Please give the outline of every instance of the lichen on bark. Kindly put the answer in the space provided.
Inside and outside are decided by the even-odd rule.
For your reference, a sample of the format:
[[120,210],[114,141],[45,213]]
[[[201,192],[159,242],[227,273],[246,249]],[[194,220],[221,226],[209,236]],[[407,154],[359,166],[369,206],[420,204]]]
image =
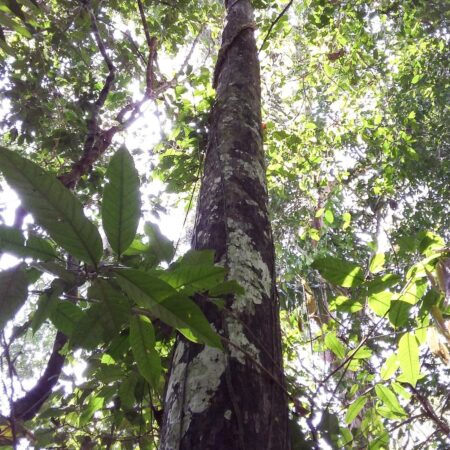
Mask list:
[[172,363],[165,401],[164,418],[160,450],[215,450],[246,449],[288,450],[287,405],[283,382],[278,307],[275,285],[274,252],[267,206],[267,191],[265,183],[265,168],[261,128],[261,102],[259,66],[254,35],[253,9],[249,0],[226,2],[227,18],[215,74],[217,96],[211,115],[207,150],[194,232],[193,245],[195,249],[214,249],[217,262],[228,268],[228,278],[237,280],[245,290],[244,295],[227,296],[225,309],[221,310],[210,302],[198,299],[208,319],[223,338],[225,352],[195,344],[179,338]]

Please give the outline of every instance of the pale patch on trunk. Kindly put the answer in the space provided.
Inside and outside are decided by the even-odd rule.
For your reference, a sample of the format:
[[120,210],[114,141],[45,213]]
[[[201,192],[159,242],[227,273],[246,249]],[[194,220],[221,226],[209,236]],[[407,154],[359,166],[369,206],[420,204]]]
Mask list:
[[[228,335],[228,339],[231,341],[233,345],[228,345],[229,349],[230,357],[237,359],[241,364],[246,364],[246,354],[251,355],[256,361],[260,362],[259,356],[260,352],[258,348],[253,344],[249,341],[245,334],[243,325],[237,320],[231,317],[226,319],[226,324]],[[245,352],[241,351],[240,349],[244,350]]]
[[236,295],[232,307],[233,311],[240,313],[245,312],[253,316],[255,310],[255,305],[261,304],[265,295],[270,299],[272,284],[271,274],[267,265],[262,259],[260,254],[254,247],[252,240],[242,229],[244,226],[233,220],[228,217],[227,222],[229,230],[229,243],[227,247],[227,261],[229,268],[229,278],[237,281],[245,289],[245,295]]
[[165,404],[170,406],[170,414],[167,418],[166,434],[164,438],[166,449],[174,449],[178,448],[180,440],[188,430],[192,419],[192,415],[206,411],[210,405],[210,401],[214,396],[220,385],[221,378],[225,371],[226,363],[226,356],[221,350],[206,346],[188,365],[180,361],[185,350],[184,342],[179,342],[173,360],[174,369],[171,375],[167,389]]
[[207,346],[190,362],[185,384],[185,408],[182,425],[182,436],[185,434],[189,427],[191,420],[193,414],[201,413],[207,410],[210,404],[210,401],[214,396],[220,384],[221,378],[225,371],[226,363],[226,358],[224,352]]

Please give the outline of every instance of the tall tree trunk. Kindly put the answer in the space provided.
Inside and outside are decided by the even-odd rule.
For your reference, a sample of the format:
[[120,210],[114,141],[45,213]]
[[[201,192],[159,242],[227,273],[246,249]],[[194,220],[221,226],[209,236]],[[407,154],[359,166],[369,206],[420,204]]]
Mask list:
[[166,392],[160,450],[263,450],[289,450],[287,401],[283,387],[281,343],[275,282],[274,249],[267,207],[267,195],[261,127],[261,99],[259,66],[254,35],[253,9],[250,0],[230,0],[225,2],[227,19],[214,75],[217,98],[211,114],[208,146],[196,220],[193,243],[196,249],[215,249],[216,260],[228,269],[230,278],[238,281],[245,290],[245,294],[232,296],[226,299],[227,306],[221,311],[209,302],[201,302],[208,318],[224,339],[225,352],[191,343],[181,338],[177,342]]

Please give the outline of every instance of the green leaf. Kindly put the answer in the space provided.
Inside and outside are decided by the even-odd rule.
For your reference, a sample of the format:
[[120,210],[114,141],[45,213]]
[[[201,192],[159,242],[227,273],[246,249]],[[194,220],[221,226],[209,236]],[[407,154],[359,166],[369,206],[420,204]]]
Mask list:
[[381,384],[377,384],[375,387],[375,391],[378,397],[384,404],[395,416],[400,417],[404,417],[407,415],[405,411],[401,406],[395,394],[387,387]]
[[7,322],[14,317],[14,316],[27,299],[28,295],[28,281],[22,264],[11,269],[5,270],[0,272],[0,330],[2,330]]
[[363,270],[359,266],[331,256],[319,258],[314,261],[312,265],[313,268],[318,270],[325,279],[330,282],[345,287],[353,287],[358,286],[363,283],[364,279]]
[[101,209],[103,227],[112,249],[120,256],[131,244],[136,234],[141,212],[141,206],[139,189],[140,185],[139,177],[131,155],[123,146],[111,158],[106,174],[108,181],[104,188]]
[[380,374],[380,375],[383,380],[387,380],[393,376],[399,367],[399,363],[397,354],[391,354],[386,360],[381,369]]
[[18,32],[18,33],[27,38],[31,38],[32,36],[30,32],[24,27],[12,19],[2,12],[0,10],[0,25],[4,26]]
[[165,280],[170,285],[177,289],[183,288],[186,294],[191,295],[197,292],[206,291],[215,287],[223,281],[226,272],[225,268],[214,265],[214,252],[210,250],[205,250],[199,251],[191,250],[184,255],[179,261],[171,265],[170,269],[166,271],[161,275],[161,279]]
[[430,256],[434,252],[444,247],[445,246],[445,242],[442,237],[430,231],[425,231],[427,232],[422,232],[418,234],[417,239],[419,241],[418,246],[419,251],[426,256]]
[[399,298],[403,301],[408,303],[412,306],[416,304],[422,297],[427,287],[428,283],[427,279],[422,279],[415,282],[409,282],[407,286],[402,293]]
[[374,118],[374,123],[375,125],[379,125],[382,122],[383,116],[379,114],[377,114]]
[[33,315],[32,322],[31,322],[33,333],[35,333],[41,327],[45,320],[50,317],[51,313],[54,309],[58,305],[59,297],[64,291],[65,283],[61,280],[57,279],[52,282],[51,289],[47,292],[41,295],[38,300],[37,304],[37,308]]
[[393,300],[391,304],[389,312],[389,319],[393,326],[397,328],[405,325],[409,317],[409,311],[412,306],[410,303],[400,300]]
[[132,351],[138,367],[139,371],[144,378],[156,389],[158,388],[161,374],[162,371],[160,357],[158,353],[155,349],[155,336],[153,327],[150,321],[147,317],[141,315],[139,316],[132,316],[130,320],[130,334],[129,338]]
[[46,261],[57,258],[57,256],[52,246],[44,239],[31,235],[25,244],[25,238],[20,230],[13,227],[9,227],[4,225],[0,225],[0,252],[8,252],[19,257],[28,257],[40,260]]
[[389,448],[389,444],[390,436],[389,432],[385,430],[380,430],[374,437],[374,439],[370,442],[368,444],[367,450],[385,450]]
[[384,269],[383,268],[385,261],[385,254],[383,253],[376,253],[378,254],[374,255],[370,263],[369,268],[370,272],[374,274],[379,272]]
[[419,349],[414,333],[405,333],[400,339],[398,347],[398,358],[401,369],[405,378],[411,385],[415,386],[420,375]]
[[149,245],[148,249],[146,253],[153,256],[155,265],[162,261],[170,262],[174,256],[175,250],[173,243],[162,234],[158,226],[151,222],[146,222],[144,229],[145,233],[149,236]]
[[418,74],[414,76],[411,81],[412,84],[417,84],[420,80],[422,77],[422,75]]
[[84,310],[79,320],[75,320],[76,322],[70,334],[70,343],[73,348],[82,348],[90,350],[93,350],[99,346],[103,341],[104,334],[103,323],[105,312],[103,305],[95,304]]
[[0,169],[3,173],[7,182],[17,191],[26,210],[32,213],[37,223],[47,231],[54,241],[75,257],[88,263],[96,265],[101,258],[103,249],[101,237],[96,227],[85,216],[80,202],[69,190],[65,188],[57,178],[41,169],[38,165],[20,156],[16,153],[0,147]]
[[342,229],[345,230],[350,226],[351,220],[351,214],[347,212],[345,212],[344,214],[343,212],[342,218],[343,220]]
[[123,254],[127,256],[133,256],[142,254],[148,251],[149,247],[148,245],[144,243],[138,238],[134,239],[130,246],[128,248]]
[[18,2],[19,3],[29,8],[35,14],[40,12],[40,6],[39,4],[35,4],[30,0],[17,0]]
[[208,291],[208,296],[213,297],[218,297],[231,294],[235,294],[244,295],[246,291],[240,286],[238,282],[234,280],[224,281],[224,282],[217,285],[213,288]]
[[105,340],[111,339],[120,332],[124,324],[128,322],[131,311],[131,303],[127,297],[115,286],[108,281],[98,278],[92,284],[88,291],[88,297],[91,299],[101,300],[96,306],[100,315],[99,321],[103,327]]
[[92,396],[89,400],[88,404],[82,413],[79,420],[79,425],[82,426],[86,425],[91,419],[96,411],[97,411],[103,407],[104,399],[105,398],[101,397]]
[[382,317],[386,315],[389,310],[391,304],[391,300],[393,296],[393,293],[389,291],[383,291],[370,295],[368,299],[368,305],[378,316]]
[[351,353],[351,358],[354,359],[366,359],[372,356],[372,350],[368,347],[364,345]]
[[135,372],[131,372],[128,377],[126,377],[124,381],[120,384],[118,392],[120,400],[121,400],[121,404],[124,410],[133,408],[135,401],[135,396],[134,392],[138,380],[138,376]]
[[68,285],[73,285],[77,284],[77,277],[74,273],[67,270],[65,266],[57,262],[50,261],[48,262],[33,263],[31,266],[38,270],[55,276],[65,281]]
[[32,235],[30,235],[26,242],[26,246],[25,248],[31,257],[38,260],[47,261],[57,258],[57,255],[52,245],[45,239]]
[[368,282],[364,283],[365,286],[367,286],[368,294],[378,293],[396,284],[400,281],[401,277],[397,275],[393,274],[384,274],[386,275],[379,276]]
[[348,424],[352,422],[357,416],[361,410],[365,405],[368,399],[368,398],[365,394],[364,396],[358,397],[349,407],[346,414],[345,418],[345,422]]
[[118,277],[117,281],[121,287],[133,301],[142,307],[148,309],[150,313],[164,322],[180,331],[184,336],[193,341],[203,343],[213,347],[222,348],[220,337],[213,329],[198,306],[188,298],[179,294],[175,289],[165,282],[145,272],[132,269],[122,269],[116,271]]
[[335,332],[328,332],[325,337],[324,342],[326,347],[332,351],[337,357],[341,359],[345,357],[346,351],[345,347],[342,343],[338,338]]
[[329,225],[333,224],[334,220],[334,216],[332,211],[328,209],[325,212],[324,216],[325,222]]
[[53,308],[50,314],[50,319],[56,328],[61,331],[67,336],[71,336],[76,328],[77,324],[83,316],[83,312],[80,308],[73,304],[67,301],[62,301],[54,308]]
[[25,239],[22,233],[17,229],[12,227],[8,227],[4,225],[0,225],[0,252],[9,252],[15,255],[22,256],[21,250],[25,247]]
[[412,394],[405,389],[400,383],[393,381],[395,382],[392,382],[391,386],[396,393],[401,396],[405,399],[409,401],[411,399],[412,395]]

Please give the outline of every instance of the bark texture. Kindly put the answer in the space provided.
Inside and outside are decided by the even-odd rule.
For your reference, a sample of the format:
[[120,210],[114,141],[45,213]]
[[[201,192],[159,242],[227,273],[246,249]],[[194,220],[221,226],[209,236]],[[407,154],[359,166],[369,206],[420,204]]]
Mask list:
[[193,245],[197,249],[215,249],[217,261],[229,269],[229,278],[237,280],[245,289],[245,295],[226,298],[227,306],[222,312],[206,301],[201,305],[209,320],[224,338],[225,352],[191,343],[180,338],[176,346],[166,393],[160,450],[289,450],[287,401],[283,388],[281,342],[275,284],[274,250],[267,208],[267,195],[261,125],[261,99],[259,66],[254,35],[253,9],[249,0],[227,1],[227,20],[214,76],[217,93],[216,101],[211,114],[209,140],[195,226]]

